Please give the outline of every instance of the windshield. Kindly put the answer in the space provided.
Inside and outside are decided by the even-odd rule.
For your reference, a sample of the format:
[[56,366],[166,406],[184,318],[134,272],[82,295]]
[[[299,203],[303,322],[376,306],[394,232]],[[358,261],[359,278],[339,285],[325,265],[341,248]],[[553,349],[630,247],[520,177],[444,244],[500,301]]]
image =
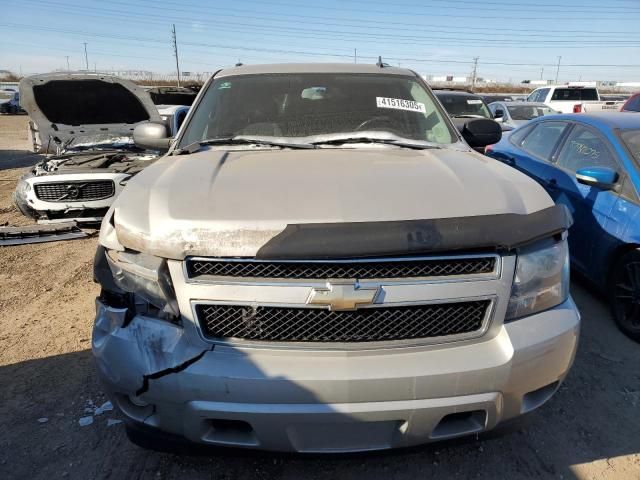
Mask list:
[[234,76],[217,79],[211,84],[189,123],[181,140],[180,147],[211,139],[242,136],[287,138],[293,143],[297,137],[313,142],[313,137],[340,134],[347,136],[362,136],[362,132],[387,132],[396,137],[442,144],[454,143],[457,139],[445,121],[431,96],[415,77],[395,75],[336,73],[306,73],[302,74],[274,74]]
[[640,162],[640,129],[635,129],[633,130],[625,130],[621,132],[622,139],[626,146],[633,156],[636,162]]
[[561,101],[598,101],[598,94],[596,88],[556,88],[552,96],[551,100],[554,101],[556,100]]
[[519,105],[515,106],[507,106],[510,115],[513,120],[530,120],[542,116],[557,113],[559,113],[549,107],[543,106]]
[[471,116],[476,116],[486,118],[492,118],[491,114],[481,98],[469,95],[449,94],[439,94],[438,98],[446,110],[452,117]]

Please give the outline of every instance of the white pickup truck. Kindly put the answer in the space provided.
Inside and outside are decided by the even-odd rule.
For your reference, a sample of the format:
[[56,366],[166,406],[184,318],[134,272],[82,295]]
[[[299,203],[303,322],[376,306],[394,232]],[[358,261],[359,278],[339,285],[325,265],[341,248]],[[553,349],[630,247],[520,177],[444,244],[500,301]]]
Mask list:
[[546,86],[536,89],[527,97],[526,101],[531,102],[540,102],[561,113],[592,113],[600,111],[619,111],[624,102],[614,101],[602,101],[597,88],[580,85],[569,85]]

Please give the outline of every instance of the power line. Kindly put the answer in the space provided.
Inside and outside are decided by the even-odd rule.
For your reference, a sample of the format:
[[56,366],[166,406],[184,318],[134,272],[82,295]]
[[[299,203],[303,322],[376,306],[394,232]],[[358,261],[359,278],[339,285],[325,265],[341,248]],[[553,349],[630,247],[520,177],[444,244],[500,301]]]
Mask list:
[[[527,7],[530,9],[556,7],[566,8],[568,4],[550,4],[536,3],[500,2],[483,1],[481,5],[494,5],[499,6],[499,10],[503,11],[511,7],[515,7],[520,11],[524,10],[519,7]],[[588,13],[593,9],[606,12],[613,9],[626,11],[640,11],[638,8],[626,6],[609,6],[603,7],[592,5],[581,5],[579,10]],[[478,6],[477,1],[451,0],[431,0],[431,3],[442,3],[448,6],[457,4]],[[390,3],[386,2],[367,0],[342,0],[346,3],[388,5]],[[434,8],[431,5],[407,4],[393,2],[394,7],[425,8]],[[562,12],[567,12],[567,10],[558,11],[554,10],[555,13]]]
[[[347,53],[313,52],[301,50],[281,49],[273,49],[258,47],[249,47],[237,45],[217,44],[198,42],[182,42],[182,45],[198,46],[203,47],[270,53],[279,53],[306,56],[333,57],[338,58],[353,58],[353,54]],[[0,26],[26,28],[37,30],[61,32],[70,34],[90,36],[157,43],[164,43],[163,39],[125,35],[111,35],[81,31],[74,32],[67,29],[43,26],[8,24],[0,23]],[[471,65],[471,61],[436,59],[401,57],[389,56],[388,59],[394,61],[417,62],[441,64],[450,64]],[[565,67],[591,67],[624,68],[640,68],[640,64],[564,64]],[[483,62],[483,65],[508,66],[522,66],[537,67],[541,65],[540,63],[511,62]],[[373,55],[367,56],[359,55],[359,58],[364,58],[374,60],[378,57]],[[556,66],[556,64],[542,64],[545,66]]]
[[[521,15],[512,16],[494,15],[477,15],[475,12],[468,15],[436,13],[432,11],[428,12],[417,12],[405,13],[394,11],[394,15],[401,15],[413,17],[418,16],[450,18],[498,19],[509,20],[517,18],[521,18]],[[258,0],[243,0],[247,3],[267,4],[271,7],[278,6],[300,8],[317,8],[317,5],[307,5],[300,3],[276,2],[272,0],[265,2]],[[344,12],[351,12],[362,13],[362,8],[345,8],[342,6],[338,7],[325,7],[324,10],[336,10]],[[565,21],[565,19],[556,16],[546,17],[538,17],[526,16],[527,20],[550,20]],[[389,15],[391,11],[377,10],[367,8],[367,14],[376,14]],[[572,20],[593,20],[593,17],[579,17],[575,16],[575,12],[565,11],[567,13],[573,13]],[[612,17],[602,18],[600,15],[599,20],[623,20],[627,17]],[[457,11],[464,9],[453,9]]]
[[[560,43],[565,48],[579,48],[583,49],[585,44],[589,44],[593,48],[604,48],[614,45],[619,48],[634,48],[640,45],[640,40],[635,43],[625,40],[605,41],[601,40],[583,41],[576,41],[550,40],[538,41],[536,45],[532,45],[531,41],[519,40],[485,39],[480,39],[467,36],[463,39],[453,38],[448,38],[440,36],[431,37],[427,36],[401,35],[396,34],[382,35],[369,33],[319,30],[304,28],[257,25],[253,24],[226,22],[229,26],[233,24],[242,27],[248,27],[254,30],[262,30],[270,32],[274,36],[287,36],[280,33],[282,30],[296,32],[295,37],[307,36],[311,33],[329,39],[335,39],[339,36],[346,39],[361,41],[365,39],[395,40],[396,45],[403,43],[397,39],[405,39],[412,40],[412,43],[404,42],[404,44],[409,44],[419,46],[417,42],[429,41],[433,44],[440,42],[449,45],[455,45],[492,46],[495,42],[504,47],[517,44],[521,48],[556,48]],[[159,18],[170,18],[162,16],[148,14],[143,17],[155,16]],[[217,30],[224,30],[226,27],[218,27]],[[232,32],[237,33],[238,29],[231,29]],[[121,18],[121,13],[118,13],[117,18]],[[92,16],[91,13],[83,16]],[[102,19],[104,15],[97,17]],[[579,43],[578,45],[567,45]],[[187,18],[185,21],[190,22]]]
[[[521,18],[521,14],[515,17],[511,16],[492,15],[486,16],[475,13],[470,13],[469,15],[451,14],[441,14],[433,12],[417,12],[405,13],[394,11],[394,15],[415,16],[442,17],[447,18],[463,18],[486,19],[503,19],[508,20],[516,18]],[[300,3],[277,2],[272,0],[263,1],[259,0],[244,0],[245,3],[252,3],[263,4],[267,3],[270,7],[277,6],[300,8],[317,8],[317,5],[307,5]],[[347,12],[353,12],[362,13],[362,8],[345,8],[341,6],[338,8],[325,7],[324,10],[337,10]],[[558,17],[538,17],[526,16],[527,20],[552,20],[565,21],[565,19]],[[565,10],[566,13],[573,13],[571,20],[593,20],[593,17],[576,17],[574,11]],[[383,10],[374,10],[367,8],[367,14],[375,13],[388,15],[392,12]],[[603,18],[600,16],[599,20],[623,20],[627,17],[611,17]],[[457,11],[462,9],[453,9]]]
[[[395,22],[388,19],[382,20],[375,20],[369,19],[332,17],[309,15],[301,15],[288,12],[286,18],[304,18],[308,19],[359,22],[366,24],[388,25],[396,25],[408,27],[414,27],[429,28],[429,31],[440,31],[446,33],[446,29],[467,32],[471,30],[477,30],[476,34],[483,34],[488,36],[505,35],[498,32],[487,32],[486,26],[479,27],[467,26],[450,27],[442,24],[433,24],[402,22]],[[522,32],[537,32],[537,34],[530,34],[530,36],[543,36],[548,37],[548,33],[561,34],[568,34],[563,36],[574,38],[579,36],[590,37],[601,34],[608,35],[612,34],[619,35],[638,34],[638,31],[599,31],[571,30],[564,28],[560,30],[545,29],[544,33],[540,35],[540,29],[509,28],[501,25],[499,30],[513,33],[508,36],[517,36]],[[221,17],[248,18],[262,20],[269,16],[274,16],[281,20],[282,15],[277,13],[249,10],[217,8],[215,18]],[[174,1],[148,0],[137,0],[144,2],[150,2],[155,6],[159,4],[164,5],[175,5]],[[415,28],[375,27],[381,29],[415,31]],[[200,8],[200,5],[181,2],[181,7],[189,7]],[[221,12],[240,12],[244,15],[226,15]],[[246,13],[260,14],[260,17],[248,17]],[[175,8],[163,7],[163,10],[171,10],[184,11]],[[125,3],[112,0],[110,3]],[[357,28],[369,28],[365,25]]]
[[[222,17],[239,18],[244,20],[249,19],[257,20],[261,23],[259,25],[251,24],[244,22],[234,24],[241,26],[249,26],[255,28],[268,28],[281,30],[298,31],[307,32],[310,28],[296,28],[265,25],[265,20],[264,15],[269,15],[268,13],[256,12],[234,9],[218,9],[216,15],[209,15],[205,12],[201,12],[198,19],[187,17],[181,17],[173,15],[168,15],[152,14],[148,12],[142,13],[129,12],[126,17],[140,17],[146,20],[152,17],[168,21],[174,21],[181,19],[186,22],[191,22],[198,20],[202,17],[210,16],[218,21]],[[113,10],[102,8],[77,5],[62,4],[55,2],[40,0],[26,0],[41,5],[49,5],[57,11],[60,11],[60,7],[73,7],[73,11],[69,11],[70,15],[93,16],[99,17],[110,14],[122,20],[122,14],[121,10]],[[539,33],[523,34],[517,34],[488,33],[484,28],[483,31],[474,33],[476,35],[485,35],[490,38],[480,40],[492,43],[504,43],[506,40],[496,39],[496,35],[506,36],[509,43],[531,43],[528,41],[522,41],[510,40],[511,37],[541,37],[548,38],[548,30],[542,35],[538,29],[534,31]],[[443,36],[431,37],[424,37],[413,35],[398,35],[397,31],[408,31],[415,32],[414,28],[409,29],[407,28],[388,27],[380,26],[376,30],[389,30],[393,33],[386,35],[386,38],[443,39]],[[567,35],[566,38],[570,38],[574,40],[564,41],[568,43],[581,43],[582,41],[575,40],[579,36],[592,38],[599,32],[590,32],[586,34],[583,29],[580,33]],[[326,23],[314,21],[312,25],[332,26],[354,28],[370,28],[365,25]],[[341,32],[321,30],[315,30],[315,32],[348,35],[385,36],[383,35],[350,31],[348,32]],[[615,40],[625,44],[629,41],[628,34],[637,34],[637,32],[619,32],[609,32],[616,35]],[[261,13],[259,17],[244,15],[227,15],[219,13],[224,10],[231,11],[236,11],[244,13]],[[286,17],[310,18],[321,19],[331,19],[331,17],[306,16],[300,15],[290,14]],[[268,21],[273,22],[288,23],[288,19],[282,19],[282,15],[275,15],[277,19],[265,19]],[[462,42],[476,41],[479,39],[466,37],[464,38],[454,37],[450,39]],[[439,31],[443,33],[456,33],[440,30],[442,25],[432,25],[429,31],[434,32]],[[130,5],[129,3],[112,0],[110,4]],[[163,7],[163,10],[172,10],[181,12],[185,10],[168,7]],[[601,39],[605,41],[606,37],[598,37],[598,40],[594,40],[590,43],[602,43]],[[84,9],[92,13],[85,14],[79,13],[77,9]],[[559,40],[546,40],[545,43],[557,43]],[[464,32],[470,29],[465,27],[460,27]],[[419,24],[413,24],[413,25],[425,27],[427,25]],[[95,12],[105,12],[101,15],[96,15]],[[502,30],[509,31],[510,29],[500,27]],[[516,32],[522,32],[522,29],[515,29]],[[224,22],[228,25],[233,24],[233,22]],[[406,23],[396,22],[401,25],[407,25]],[[379,22],[389,25],[390,22]],[[370,19],[366,22],[373,22]],[[434,28],[440,28],[435,31]]]

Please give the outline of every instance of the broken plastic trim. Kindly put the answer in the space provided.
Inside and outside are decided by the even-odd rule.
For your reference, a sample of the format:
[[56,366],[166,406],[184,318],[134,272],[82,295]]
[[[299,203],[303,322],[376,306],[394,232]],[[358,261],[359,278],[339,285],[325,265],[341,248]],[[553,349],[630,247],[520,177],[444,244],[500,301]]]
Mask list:
[[0,246],[6,246],[48,242],[54,241],[67,240],[86,237],[89,235],[80,229],[75,222],[60,223],[41,225],[31,225],[20,227],[0,227]]
[[263,260],[314,259],[341,259],[407,255],[476,250],[510,251],[565,232],[572,224],[572,217],[565,205],[556,205],[530,214],[503,214],[420,220],[370,222],[291,224],[259,249],[255,258]]
[[167,368],[151,374],[143,375],[143,383],[141,387],[137,390],[135,395],[139,396],[147,391],[149,387],[149,381],[151,380],[158,379],[169,374],[181,372],[199,360],[208,352],[213,350],[215,346],[212,346],[211,349],[204,350],[196,356],[176,366]]

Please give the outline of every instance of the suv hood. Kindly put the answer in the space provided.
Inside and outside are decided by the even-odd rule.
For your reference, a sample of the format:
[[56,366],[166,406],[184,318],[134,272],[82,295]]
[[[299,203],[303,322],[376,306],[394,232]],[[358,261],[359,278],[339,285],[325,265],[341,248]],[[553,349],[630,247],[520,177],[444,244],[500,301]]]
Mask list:
[[107,75],[84,73],[56,73],[37,75],[23,78],[19,85],[22,107],[26,110],[35,126],[34,151],[46,151],[49,139],[53,139],[51,148],[55,151],[54,143],[65,143],[71,139],[96,134],[107,134],[116,136],[131,136],[136,125],[149,121],[162,122],[161,118],[148,93],[142,88],[130,81]]
[[101,243],[108,248],[128,248],[167,258],[180,259],[190,255],[215,256],[254,256],[260,247],[290,224],[410,220],[512,213],[531,213],[553,205],[553,201],[537,183],[518,171],[482,155],[453,149],[405,150],[384,147],[376,149],[371,148],[300,150],[227,151],[208,148],[192,155],[164,157],[133,178],[114,204],[102,226]]

